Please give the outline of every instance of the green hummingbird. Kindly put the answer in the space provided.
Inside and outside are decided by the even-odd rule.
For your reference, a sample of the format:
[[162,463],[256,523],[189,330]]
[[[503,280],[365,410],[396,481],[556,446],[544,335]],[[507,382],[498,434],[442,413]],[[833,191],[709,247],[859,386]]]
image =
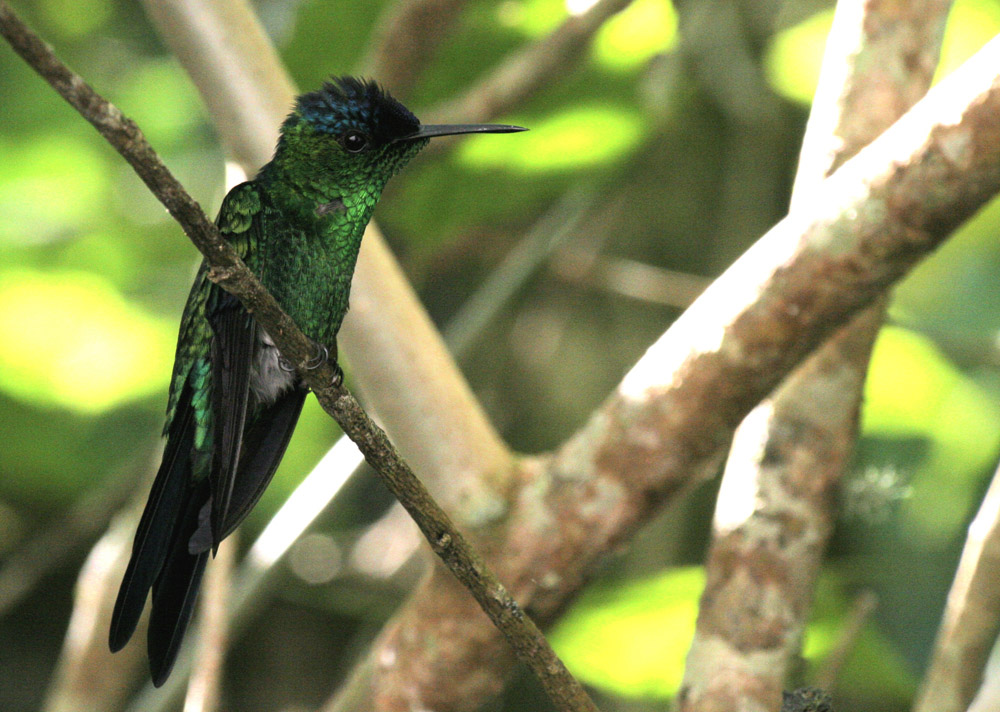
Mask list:
[[[189,621],[208,555],[247,516],[272,478],[295,427],[308,389],[237,299],[207,279],[207,266],[202,262],[183,312],[164,426],[165,451],[134,540],[131,556],[114,608],[109,635],[110,650],[119,651],[133,635],[151,588],[152,599],[147,646],[153,683],[160,687],[169,675]],[[274,297],[317,346],[317,358],[306,366],[315,368],[332,357],[336,364],[336,337],[347,310],[351,282],[364,230],[386,182],[434,137],[470,133],[509,133],[525,129],[506,125],[422,125],[412,113],[374,82],[343,76],[299,97],[282,127],[274,156],[254,179],[234,187],[225,197],[215,224]]]

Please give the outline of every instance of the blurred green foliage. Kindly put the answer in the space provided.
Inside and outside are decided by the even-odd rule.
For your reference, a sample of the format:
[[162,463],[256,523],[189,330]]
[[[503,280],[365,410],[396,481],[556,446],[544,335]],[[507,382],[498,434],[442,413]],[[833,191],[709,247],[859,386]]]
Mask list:
[[556,651],[583,682],[609,691],[637,697],[672,698],[679,689],[684,670],[684,662],[694,634],[699,598],[704,587],[704,570],[700,567],[679,567],[650,578],[596,585],[587,590],[552,630],[550,640]]
[[[613,283],[569,278],[560,263],[592,254],[712,277],[782,215],[831,11],[793,3],[775,15],[769,3],[743,3],[741,28],[684,24],[692,4],[638,0],[602,28],[577,68],[561,73],[505,118],[533,128],[516,143],[483,136],[446,153],[419,159],[391,184],[376,214],[433,317],[443,324],[528,229],[568,189],[583,182],[599,186],[601,198],[552,269],[542,268],[461,364],[494,421],[517,450],[538,451],[557,445],[580,424],[678,312],[678,307],[636,298]],[[16,549],[117,469],[149,459],[159,430],[178,319],[197,261],[194,249],[119,157],[4,46],[0,51],[0,424],[0,515],[17,518],[19,526],[0,526],[0,553]],[[856,586],[873,585],[885,603],[859,642],[841,680],[838,710],[904,710],[929,648],[964,533],[1000,451],[1000,240],[1000,202],[993,203],[898,288],[887,327],[878,343],[868,384],[857,470],[889,467],[913,495],[899,503],[887,498],[881,523],[854,520],[840,524],[805,647],[810,663],[825,658]],[[676,691],[700,593],[702,559],[711,508],[709,492],[661,519],[587,591],[554,630],[554,642],[574,670],[628,707],[633,698],[669,696]],[[212,213],[223,196],[224,156],[195,91],[135,3],[118,0],[22,0],[13,4],[75,69],[137,121],[191,193]],[[582,4],[560,0],[472,1],[406,101],[417,112],[455,96],[512,50],[546,35]],[[386,3],[259,0],[258,9],[299,87],[309,88],[358,64]],[[332,443],[338,430],[310,399],[281,470],[246,528],[256,531]],[[227,687],[234,710],[316,704],[329,689],[323,673],[261,692],[252,683],[269,666],[269,646],[258,643]],[[261,624],[256,636],[297,636],[285,676],[321,653],[317,620],[351,628],[332,596],[321,596],[319,612],[292,607]],[[950,70],[1000,29],[1000,0],[958,0],[946,37],[942,73]],[[62,631],[29,643],[42,651],[33,657],[0,650],[0,669],[16,664],[32,679],[45,679]],[[351,526],[379,515],[386,498],[368,481],[351,494]],[[41,692],[0,681],[0,710],[33,708]],[[44,615],[66,615],[75,568],[66,568],[58,585],[59,604]],[[765,110],[750,122],[727,102],[728,91]],[[715,63],[685,52],[685,46],[718,47]],[[719,32],[715,43],[683,33]]]
[[[678,567],[651,577],[620,582],[599,583],[586,590],[553,628],[549,637],[558,654],[582,681],[605,691],[636,698],[670,699],[678,692],[683,678],[685,661],[694,633],[699,600],[705,584],[703,567]],[[878,696],[894,705],[904,705],[915,690],[916,679],[887,638],[870,622],[862,630],[840,676],[841,685],[857,694]],[[803,656],[809,668],[821,667],[838,643],[853,601],[834,574],[820,576],[814,601],[813,618],[806,630]]]
[[[765,67],[769,81],[777,92],[792,100],[809,106],[817,85],[823,54],[824,40],[832,25],[834,10],[830,8],[813,15],[807,19],[776,34],[770,43],[765,60]],[[1000,6],[993,0],[955,0],[943,41],[936,80],[948,74],[969,58],[990,39],[1000,32]]]

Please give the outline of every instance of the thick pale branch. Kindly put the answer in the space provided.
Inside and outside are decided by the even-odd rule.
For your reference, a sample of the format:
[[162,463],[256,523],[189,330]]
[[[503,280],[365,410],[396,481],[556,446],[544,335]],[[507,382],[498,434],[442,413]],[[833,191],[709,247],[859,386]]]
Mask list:
[[409,512],[439,557],[469,590],[492,621],[502,629],[505,637],[521,659],[538,677],[559,711],[597,710],[592,701],[555,654],[544,637],[460,533],[388,441],[384,432],[376,426],[335,376],[333,364],[328,363],[313,369],[305,368],[314,350],[309,340],[248,269],[153,152],[136,125],[57,60],[53,52],[0,0],[0,32],[31,67],[35,69],[123,155],[185,230],[210,266],[209,277],[239,298],[261,327],[271,336],[282,355],[297,367],[302,380],[314,391],[320,403],[358,447],[389,490]]
[[998,470],[975,518],[971,524],[953,584],[948,596],[943,621],[936,640],[930,664],[914,707],[914,712],[962,712],[969,707],[980,688],[986,664],[1000,629],[1000,595],[997,590],[1000,579],[1000,470]]
[[[878,300],[799,366],[772,396],[755,409],[736,431],[716,508],[715,527],[707,562],[707,581],[681,693],[679,709],[691,712],[729,707],[748,710],[772,710],[779,702],[790,664],[798,654],[823,553],[832,528],[835,487],[843,475],[853,449],[865,374],[875,337],[882,323],[885,299]],[[893,123],[926,92],[932,79],[949,4],[942,0],[919,0],[902,8],[890,0],[873,0],[864,3],[840,2],[827,44],[820,84],[813,104],[792,199],[793,209],[807,210],[824,199],[822,179]]]
[[[880,296],[916,262],[932,250],[1000,188],[1000,38],[936,88],[895,125],[823,184],[824,204],[792,214],[776,226],[708,290],[643,357],[592,419],[553,456],[526,462],[511,511],[491,547],[497,572],[540,621],[550,620],[579,589],[597,560],[620,544],[677,492],[713,471],[740,420],[804,357],[850,316]],[[442,576],[423,587],[395,618],[368,663],[376,702],[387,709],[405,709],[416,702],[440,711],[473,709],[497,689],[510,660],[499,640]],[[476,670],[456,689],[449,685],[455,670]]]

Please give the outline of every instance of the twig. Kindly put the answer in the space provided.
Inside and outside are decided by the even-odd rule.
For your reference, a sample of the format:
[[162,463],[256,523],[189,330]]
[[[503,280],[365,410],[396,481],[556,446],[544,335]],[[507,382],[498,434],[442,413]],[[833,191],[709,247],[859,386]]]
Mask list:
[[235,556],[239,539],[237,531],[220,546],[211,567],[206,572],[204,590],[200,600],[199,633],[195,655],[196,660],[184,703],[183,712],[214,712],[219,704],[222,670],[229,639],[229,622],[228,611]]
[[445,340],[458,358],[468,352],[476,337],[484,332],[486,327],[537,270],[540,264],[548,260],[552,253],[572,235],[595,200],[597,190],[590,184],[578,186],[570,191],[538,221],[504,259],[450,321],[444,331]]
[[360,63],[359,73],[372,76],[392,89],[397,98],[405,99],[418,79],[457,20],[466,0],[398,0],[388,6],[374,31],[367,55]]
[[[778,703],[790,662],[798,652],[810,608],[814,583],[831,529],[834,501],[831,493],[842,476],[853,449],[865,372],[884,311],[881,298],[797,368],[778,390],[751,413],[736,431],[716,508],[715,526],[707,564],[707,581],[680,697],[680,711],[691,712],[720,708],[765,709]],[[821,203],[825,192],[823,178],[894,122],[927,91],[937,59],[948,3],[937,0],[910,3],[905,11],[883,0],[861,3],[841,2],[827,44],[820,84],[812,109],[791,207],[806,212]]]
[[968,708],[981,685],[985,666],[1000,630],[1000,469],[998,469],[971,525],[946,605],[929,666],[917,696],[914,712],[962,712]]
[[302,381],[314,391],[320,403],[361,450],[387,488],[411,514],[435,552],[476,599],[522,660],[538,677],[559,710],[597,710],[579,683],[573,678],[536,627],[451,522],[389,442],[384,432],[374,424],[347,389],[334,381],[334,367],[328,363],[314,370],[307,367],[314,350],[308,339],[248,269],[162,163],[135,125],[60,62],[49,48],[18,19],[4,1],[0,0],[0,32],[23,58],[34,68],[109,141],[132,166],[184,229],[210,266],[209,278],[239,298],[263,329],[272,336],[282,355],[297,367]]
[[124,572],[139,511],[137,506],[135,512],[128,511],[114,519],[105,534],[91,550],[78,576],[74,592],[74,604],[62,650],[42,707],[43,712],[77,712],[81,710],[117,710],[129,693],[132,681],[145,666],[144,651],[141,646],[130,646],[116,655],[111,654],[107,645],[107,634],[115,597],[106,592],[116,590]]
[[[492,562],[537,620],[550,621],[580,588],[600,556],[618,547],[677,493],[713,472],[738,423],[813,349],[850,315],[871,302],[1000,189],[1000,42],[997,38],[968,63],[938,84],[919,104],[823,184],[823,203],[785,218],[707,290],[630,371],[611,398],[554,455],[522,462],[521,483],[501,529],[493,526]],[[511,661],[497,635],[470,619],[472,610],[438,575],[398,612],[373,652],[374,680],[360,709],[371,709],[373,699],[402,706],[419,703],[437,711],[467,709],[495,694]],[[475,680],[464,677],[460,691],[448,689],[456,670],[476,669]]]
[[864,590],[856,598],[844,624],[832,649],[824,661],[822,667],[816,672],[814,681],[816,686],[823,689],[830,690],[834,688],[845,663],[856,645],[865,627],[878,605],[878,597],[872,590]]
[[606,21],[627,7],[633,0],[599,0],[585,12],[568,18],[550,34],[509,57],[461,96],[429,111],[435,123],[481,122],[490,120],[520,104],[533,94],[551,78],[567,70],[585,51],[591,39]]
[[[237,574],[229,607],[229,625],[237,635],[264,604],[262,595],[276,574],[284,570],[275,566],[314,521],[325,512],[348,479],[356,474],[365,459],[349,437],[341,437],[296,488],[274,516],[251,547]],[[444,339],[459,359],[495,317],[499,309],[565,240],[590,206],[592,197],[589,187],[583,186],[573,190],[534,226],[444,328]],[[191,669],[192,657],[182,651],[167,682],[160,688],[148,687],[133,704],[131,709],[149,712],[165,708],[178,696]],[[382,522],[376,522],[370,531],[377,530]]]
[[[138,473],[133,458],[129,458],[131,464],[110,473],[100,485],[73,505],[67,513],[51,528],[21,545],[7,557],[0,571],[0,617],[6,614],[51,572],[59,568],[71,554],[97,538],[98,533],[105,529],[112,516],[124,503],[134,488]],[[144,454],[139,459],[146,468],[148,458]]]
[[582,254],[576,249],[564,251],[557,260],[553,260],[551,271],[558,277],[566,281],[583,284],[641,301],[679,308],[686,308],[711,284],[709,278],[668,269],[624,258],[609,257],[597,254]]

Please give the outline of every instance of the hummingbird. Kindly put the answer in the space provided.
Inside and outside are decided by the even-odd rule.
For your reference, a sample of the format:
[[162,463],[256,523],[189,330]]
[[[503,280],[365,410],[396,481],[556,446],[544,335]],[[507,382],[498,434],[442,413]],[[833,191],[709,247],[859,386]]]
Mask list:
[[[208,266],[202,261],[183,312],[166,413],[164,454],[135,536],[130,559],[114,607],[109,636],[111,652],[121,650],[133,635],[151,589],[153,595],[146,643],[152,680],[158,688],[169,676],[190,619],[208,557],[253,509],[280,464],[308,392],[293,368],[281,358],[271,338],[235,298],[208,279]],[[351,282],[363,234],[386,182],[435,137],[473,133],[511,133],[526,129],[507,125],[425,125],[375,82],[346,76],[333,78],[318,90],[301,95],[281,127],[275,154],[253,179],[233,187],[224,198],[216,222],[219,231],[316,346],[316,356],[305,368],[316,368],[331,359],[336,367],[336,337],[348,308]]]

